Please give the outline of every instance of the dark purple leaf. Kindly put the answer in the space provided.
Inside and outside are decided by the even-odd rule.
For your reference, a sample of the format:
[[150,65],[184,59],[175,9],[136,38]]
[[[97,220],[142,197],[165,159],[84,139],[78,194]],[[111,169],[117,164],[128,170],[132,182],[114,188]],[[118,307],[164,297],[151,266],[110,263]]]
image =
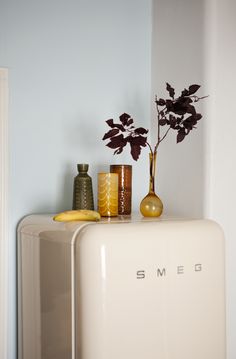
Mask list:
[[[130,118],[127,122],[127,126],[126,124],[127,127],[131,125],[132,123],[133,125],[133,121],[134,122],[132,118]],[[135,126],[130,127],[132,128]]]
[[118,123],[114,123],[113,120],[114,119],[110,119],[105,122],[107,123],[109,127],[114,128],[118,128],[120,131],[125,132],[125,129],[123,125]]
[[113,119],[110,119],[105,122],[109,125],[107,126],[110,126],[112,129],[114,126]]
[[107,144],[105,145],[113,149],[116,149],[118,147],[124,146],[125,140],[123,134],[121,134],[117,136],[111,138],[111,141]]
[[105,140],[118,134],[119,133],[119,129],[114,128],[114,129],[109,130],[104,136],[102,139],[103,140]]
[[186,111],[186,113],[189,113],[193,115],[196,115],[196,111],[194,106],[190,105],[188,105]]
[[195,115],[196,122],[197,121],[199,121],[202,117],[202,115],[198,113]]
[[125,132],[125,127],[124,129],[123,125],[115,123],[114,122],[113,127],[114,127],[119,129],[120,131]]
[[189,95],[192,95],[198,91],[198,90],[201,86],[196,84],[192,84],[194,85],[189,86],[188,92],[189,90]]
[[134,160],[137,161],[141,152],[141,146],[139,145],[134,144],[130,144],[131,146],[131,154]]
[[149,131],[141,127],[140,127],[136,129],[135,130],[136,135],[137,134],[142,134],[140,135],[144,134],[147,134],[148,132]]
[[162,126],[166,125],[167,124],[167,120],[165,117],[164,119],[160,119],[159,121],[159,125]]
[[174,129],[175,129],[177,122],[177,118],[174,116],[170,114],[169,119],[169,123],[171,128]]
[[189,91],[186,89],[184,89],[181,94],[181,97],[189,96]]
[[127,143],[131,141],[133,137],[130,133],[128,136],[123,139],[127,142],[125,143]]
[[141,136],[131,137],[129,140],[129,141],[131,145],[136,145],[145,147],[146,145],[147,137],[142,136],[140,135]]
[[177,101],[175,102],[181,104],[182,106],[186,106],[193,102],[191,98],[189,97],[179,97]]
[[125,113],[124,113],[119,117],[121,122],[125,127],[127,124],[127,123],[131,116],[129,114]]
[[183,128],[182,128],[178,131],[177,138],[177,143],[182,142],[184,139],[186,135],[185,133],[185,129]]
[[[165,114],[165,110],[161,110],[159,113],[160,116],[164,116]],[[166,100],[169,101],[171,102],[172,105],[172,101],[170,100]]]
[[164,106],[166,103],[164,99],[161,98],[155,102],[160,106]]
[[174,99],[175,92],[174,87],[173,89],[169,83],[166,83],[166,89],[169,93],[170,97],[172,97]]
[[178,115],[185,115],[186,111],[186,106],[180,102],[176,102],[175,104],[174,102],[173,109],[172,107],[171,111]]
[[[173,104],[172,100],[166,100],[166,107],[168,112],[173,111]],[[161,112],[160,114],[162,115]]]
[[114,154],[118,154],[122,153],[123,149],[123,145],[122,147],[119,147],[116,151],[115,149]]
[[196,126],[197,120],[196,122],[195,116],[192,115],[188,117],[182,122],[184,123],[182,123],[185,128],[185,129],[190,130],[192,130],[194,126],[195,124]]

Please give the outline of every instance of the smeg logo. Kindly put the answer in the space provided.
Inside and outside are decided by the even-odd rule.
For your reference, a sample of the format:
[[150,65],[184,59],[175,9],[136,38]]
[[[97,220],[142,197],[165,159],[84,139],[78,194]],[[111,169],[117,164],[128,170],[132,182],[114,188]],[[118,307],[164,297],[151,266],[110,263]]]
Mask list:
[[[159,268],[157,267],[155,271],[155,275],[157,278],[166,277],[168,272],[168,268],[166,267]],[[148,272],[145,270],[140,270],[136,271],[136,279],[140,279],[141,280],[146,278],[150,273],[146,273]],[[186,273],[185,270],[185,266],[183,265],[177,265],[174,270],[176,275],[183,275]],[[201,263],[197,263],[192,266],[192,271],[197,273],[202,272],[202,269],[203,267]]]

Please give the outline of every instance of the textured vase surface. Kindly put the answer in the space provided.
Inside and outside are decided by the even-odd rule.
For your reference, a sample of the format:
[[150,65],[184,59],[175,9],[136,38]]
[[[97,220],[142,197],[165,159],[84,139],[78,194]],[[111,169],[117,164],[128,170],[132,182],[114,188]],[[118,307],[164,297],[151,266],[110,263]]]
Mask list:
[[91,177],[87,173],[89,166],[88,164],[78,164],[77,167],[79,173],[74,179],[73,201],[73,207],[71,207],[75,210],[82,209],[94,210],[94,201],[93,196],[92,181]]
[[130,165],[111,165],[110,168],[110,172],[119,174],[118,175],[118,214],[121,215],[129,215],[131,214],[132,204],[132,166]]
[[117,216],[118,214],[118,174],[116,173],[99,173],[98,176],[98,212],[99,212],[101,216],[110,217]]

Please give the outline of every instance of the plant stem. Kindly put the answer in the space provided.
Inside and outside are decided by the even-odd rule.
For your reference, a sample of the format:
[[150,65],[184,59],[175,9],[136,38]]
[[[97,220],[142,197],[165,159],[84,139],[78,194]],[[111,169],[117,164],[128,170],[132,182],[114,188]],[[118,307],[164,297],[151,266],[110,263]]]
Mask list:
[[149,170],[150,172],[149,193],[155,194],[155,177],[156,161],[156,152],[149,154],[149,161],[150,168]]
[[164,139],[167,135],[171,128],[170,126],[164,135],[160,140],[158,144],[159,145]]
[[150,144],[147,142],[146,142],[150,150],[151,154],[153,154],[154,153],[152,149]]
[[155,154],[157,151],[157,149],[161,142],[164,140],[171,128],[172,127],[169,127],[165,134],[164,134],[162,138],[161,137],[155,146],[154,151]]
[[[157,139],[157,143],[159,143],[160,139],[160,126],[159,122],[160,118],[160,112],[158,106],[157,100],[157,96],[156,95],[156,99],[155,101],[157,113],[158,128]],[[155,148],[156,150],[156,145]],[[154,151],[155,153],[155,150]]]
[[[156,95],[156,99],[155,101],[157,113],[158,129],[157,138],[157,142],[154,148],[154,154],[156,154],[157,150],[157,149],[159,145],[164,139],[167,135],[171,127],[168,128],[168,129],[162,138],[161,139],[160,130],[160,123],[159,123],[161,116],[158,106],[157,100],[157,96]],[[163,111],[164,111],[166,107],[162,110]]]

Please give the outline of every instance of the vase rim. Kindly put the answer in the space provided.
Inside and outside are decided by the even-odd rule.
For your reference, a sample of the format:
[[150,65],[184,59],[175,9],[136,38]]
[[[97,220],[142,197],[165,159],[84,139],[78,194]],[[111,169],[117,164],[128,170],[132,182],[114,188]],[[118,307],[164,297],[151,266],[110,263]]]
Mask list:
[[117,175],[118,177],[118,174],[113,172],[98,172],[98,175]]
[[109,166],[117,166],[122,167],[120,166],[128,167],[132,167],[132,165],[124,164],[112,164]]

